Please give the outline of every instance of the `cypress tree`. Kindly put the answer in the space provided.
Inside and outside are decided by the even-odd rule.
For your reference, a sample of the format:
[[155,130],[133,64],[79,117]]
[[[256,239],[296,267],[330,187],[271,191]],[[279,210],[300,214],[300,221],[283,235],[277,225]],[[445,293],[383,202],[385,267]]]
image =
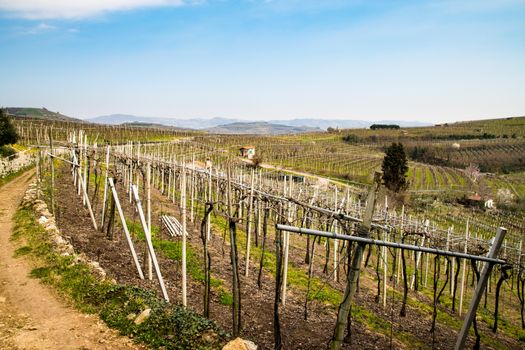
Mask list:
[[392,143],[386,150],[382,165],[383,177],[383,182],[386,187],[392,191],[397,192],[406,190],[408,186],[408,182],[406,178],[406,174],[408,170],[408,163],[406,154],[403,145],[400,143]]

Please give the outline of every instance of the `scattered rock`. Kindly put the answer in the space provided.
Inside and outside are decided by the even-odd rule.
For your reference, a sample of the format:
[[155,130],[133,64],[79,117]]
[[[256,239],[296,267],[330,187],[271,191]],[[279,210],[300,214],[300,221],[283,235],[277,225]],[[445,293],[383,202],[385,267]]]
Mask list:
[[139,315],[134,321],[135,324],[138,325],[142,324],[145,321],[149,318],[151,311],[151,310],[152,309],[148,308],[143,311]]
[[205,331],[201,336],[203,341],[208,344],[215,343],[218,339],[218,334],[213,331],[212,329]]
[[0,296],[0,303],[5,303],[6,301],[6,297]]
[[257,350],[257,346],[252,342],[247,340],[244,340],[240,338],[237,338],[227,343],[222,349],[223,350]]
[[247,340],[243,340],[244,343],[247,349],[248,350],[257,350],[257,346],[254,342]]

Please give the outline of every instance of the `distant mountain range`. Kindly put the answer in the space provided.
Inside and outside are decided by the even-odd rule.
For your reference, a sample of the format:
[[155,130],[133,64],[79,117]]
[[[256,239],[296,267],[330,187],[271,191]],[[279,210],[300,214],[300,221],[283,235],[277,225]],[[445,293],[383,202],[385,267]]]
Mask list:
[[[185,119],[169,118],[147,117],[119,114],[114,114],[88,119],[86,121],[97,123],[112,124],[117,124],[133,122],[149,123],[160,124],[182,128],[205,130],[216,132],[213,128],[218,127],[222,129],[241,131],[243,123],[246,128],[253,127],[255,123],[260,128],[263,124],[260,123],[274,124],[281,126],[286,126],[299,129],[290,132],[305,132],[325,130],[329,127],[336,128],[366,128],[373,124],[396,124],[402,127],[409,127],[430,126],[434,124],[415,121],[398,121],[394,120],[372,121],[328,119],[309,119],[307,118],[284,120],[250,121],[238,119],[217,117],[208,119],[203,118]],[[242,133],[253,133],[248,131]],[[277,127],[277,129],[285,129]]]
[[204,129],[207,132],[219,134],[247,134],[270,135],[278,135],[311,132],[321,132],[322,129],[315,127],[296,126],[298,127],[286,125],[264,122],[236,122],[232,123],[226,124]]
[[343,129],[348,128],[367,128],[374,124],[396,124],[402,127],[431,126],[431,123],[386,120],[380,121],[343,120],[335,119],[310,119],[306,118],[285,120],[251,121],[238,119],[217,117],[213,118],[201,118],[185,119],[149,117],[121,114],[106,115],[83,120],[69,117],[58,112],[52,112],[45,108],[7,107],[8,114],[19,117],[78,122],[86,122],[115,125],[123,124],[138,127],[163,127],[200,130],[212,133],[235,134],[257,134],[278,135],[311,132],[320,132],[330,127]]

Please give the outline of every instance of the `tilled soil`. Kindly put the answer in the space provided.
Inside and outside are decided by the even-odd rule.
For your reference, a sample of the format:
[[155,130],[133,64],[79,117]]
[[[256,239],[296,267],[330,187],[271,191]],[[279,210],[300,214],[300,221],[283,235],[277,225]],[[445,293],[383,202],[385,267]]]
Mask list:
[[[59,214],[58,223],[64,236],[70,241],[78,252],[83,252],[92,259],[98,261],[110,277],[123,284],[136,285],[154,290],[161,296],[157,280],[140,279],[134,265],[122,230],[117,227],[113,241],[108,240],[105,233],[98,232],[93,229],[88,211],[82,205],[81,198],[77,194],[67,169],[62,168],[57,186],[56,197]],[[317,302],[309,302],[309,319],[304,321],[304,305],[305,295],[290,288],[287,296],[286,307],[281,308],[281,326],[284,349],[316,349],[325,348],[333,332],[337,310]],[[258,263],[252,260],[248,278],[241,273],[242,327],[242,337],[253,340],[262,349],[273,349],[273,307],[275,284],[273,276],[266,272],[263,276],[261,290],[257,285]],[[431,348],[432,336],[429,331],[431,319],[417,310],[409,308],[407,317],[398,317],[400,305],[396,303],[392,309],[389,301],[385,310],[374,299],[374,287],[364,279],[360,291],[356,296],[356,303],[365,307],[387,322],[393,322],[392,333],[403,331],[415,335]],[[347,349],[397,349],[406,347],[387,336],[371,331],[358,322],[352,322],[352,343],[342,346]],[[214,232],[209,245],[212,258],[212,277],[223,280],[225,289],[231,290],[231,267],[229,255],[229,245],[222,239],[224,232]],[[181,299],[181,281],[180,264],[157,253],[158,259],[171,302],[179,303]],[[227,331],[231,331],[232,317],[231,307],[220,304],[218,292],[212,290],[210,318]],[[169,214],[180,218],[178,207],[157,191],[152,189],[153,214],[152,224],[160,226],[159,214]],[[456,331],[437,325],[434,349],[453,349],[457,335]],[[188,291],[188,306],[202,314],[203,285],[189,278]],[[202,257],[199,223],[188,223],[189,243]],[[140,224],[138,216],[128,199],[128,195],[120,189],[119,196],[127,219]],[[144,270],[145,243],[134,238],[135,247]],[[293,265],[300,266],[304,254],[292,249],[290,260]],[[500,341],[510,349],[521,349],[520,344],[502,337]],[[266,248],[273,252],[275,248],[273,239],[269,239]],[[340,290],[344,290],[343,283],[326,282]],[[240,271],[244,272],[243,252],[239,257]],[[100,202],[96,201],[94,211],[100,213]],[[177,239],[168,237],[165,231],[161,231],[162,239]],[[488,332],[487,327],[480,326],[480,332]],[[322,276],[316,271],[315,275]]]

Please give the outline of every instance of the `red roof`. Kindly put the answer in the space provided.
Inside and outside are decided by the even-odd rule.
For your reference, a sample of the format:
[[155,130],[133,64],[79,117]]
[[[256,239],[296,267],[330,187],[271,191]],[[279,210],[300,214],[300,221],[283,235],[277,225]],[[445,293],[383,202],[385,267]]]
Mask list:
[[472,195],[466,198],[470,199],[468,200],[477,201],[481,201],[482,199],[482,198],[479,194],[475,193],[477,194]]

